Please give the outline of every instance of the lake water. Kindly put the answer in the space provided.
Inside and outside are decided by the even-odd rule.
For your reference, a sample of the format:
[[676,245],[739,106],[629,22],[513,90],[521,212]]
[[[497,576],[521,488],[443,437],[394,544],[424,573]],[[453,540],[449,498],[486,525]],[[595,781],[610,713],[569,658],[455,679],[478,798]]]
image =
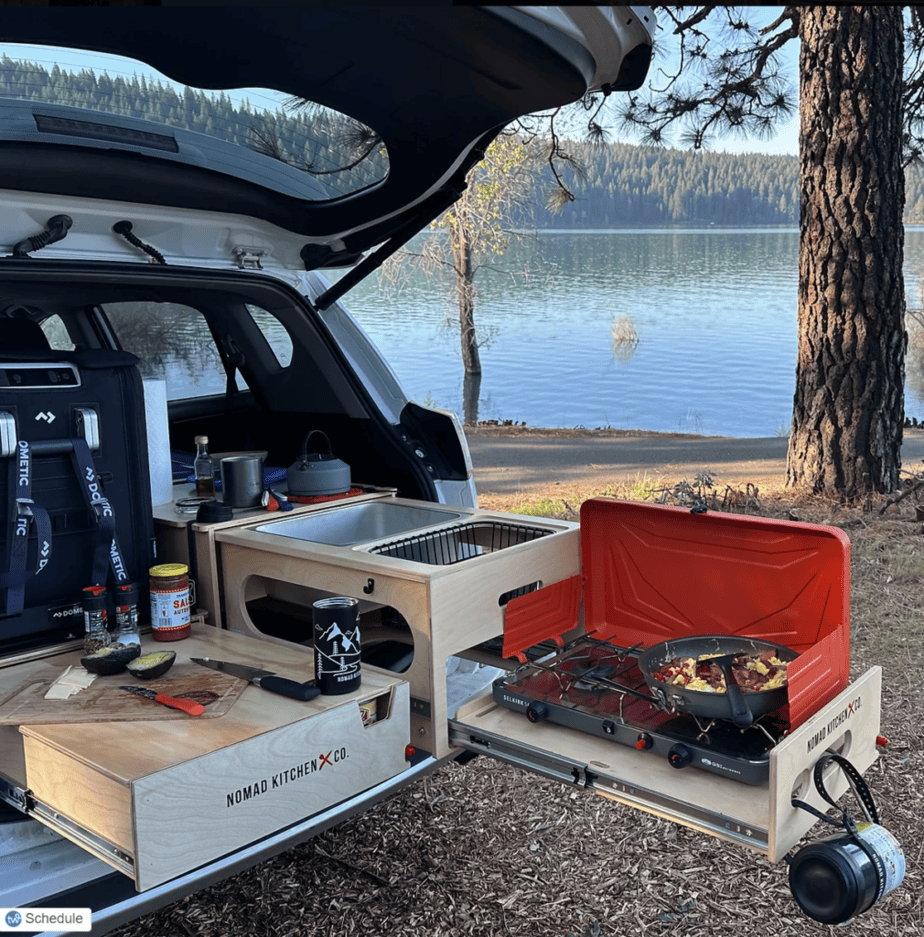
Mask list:
[[[791,418],[797,339],[798,230],[794,229],[705,229],[542,232],[512,246],[495,267],[478,272],[475,323],[492,338],[481,350],[483,368],[477,417],[552,427],[604,427],[760,437],[787,433]],[[347,307],[387,357],[412,400],[462,412],[463,378],[457,324],[446,322],[455,315],[449,279],[413,271],[400,286],[389,286],[373,276],[346,295]],[[906,281],[909,301],[917,298],[916,262],[924,256],[924,229],[906,229]],[[906,415],[924,419],[924,386],[920,366],[907,363]],[[639,338],[635,347],[613,344],[613,322],[626,316]]]

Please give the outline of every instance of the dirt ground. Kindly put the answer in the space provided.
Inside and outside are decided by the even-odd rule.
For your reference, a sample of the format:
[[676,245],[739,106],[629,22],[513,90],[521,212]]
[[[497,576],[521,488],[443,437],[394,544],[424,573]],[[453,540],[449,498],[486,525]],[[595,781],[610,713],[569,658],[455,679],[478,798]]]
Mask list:
[[[881,512],[885,498],[855,509],[782,490],[779,472],[734,475],[730,462],[713,466],[716,497],[742,494],[736,510],[841,526],[851,538],[851,673],[855,678],[874,665],[884,668],[881,734],[890,740],[867,775],[885,826],[903,843],[908,867],[905,884],[843,929],[819,924],[804,917],[789,894],[785,862],[771,867],[759,854],[576,789],[480,757],[465,766],[452,765],[363,816],[343,824],[273,860],[117,931],[118,937],[294,937],[413,934],[423,937],[608,937],[690,935],[785,937],[924,934],[924,817],[921,778],[924,761],[924,711],[921,690],[924,665],[924,503],[911,496]],[[582,497],[605,493],[647,499],[645,478],[674,484],[681,479],[658,460],[619,480],[594,476],[558,478],[510,492],[483,479],[482,506],[574,517]],[[477,473],[505,467],[497,452],[493,469],[476,437],[473,452]],[[500,438],[514,453],[530,436],[509,434]],[[818,823],[812,839],[832,832]]]

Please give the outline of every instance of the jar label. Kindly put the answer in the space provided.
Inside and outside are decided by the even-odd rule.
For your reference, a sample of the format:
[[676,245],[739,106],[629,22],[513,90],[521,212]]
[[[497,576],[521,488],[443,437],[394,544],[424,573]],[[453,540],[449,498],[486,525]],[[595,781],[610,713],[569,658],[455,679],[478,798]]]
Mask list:
[[905,859],[902,848],[895,838],[882,826],[870,823],[857,823],[858,834],[871,848],[880,861],[881,885],[879,899],[900,885],[905,875]]
[[190,623],[190,611],[189,592],[188,588],[174,592],[150,592],[152,627],[179,627]]

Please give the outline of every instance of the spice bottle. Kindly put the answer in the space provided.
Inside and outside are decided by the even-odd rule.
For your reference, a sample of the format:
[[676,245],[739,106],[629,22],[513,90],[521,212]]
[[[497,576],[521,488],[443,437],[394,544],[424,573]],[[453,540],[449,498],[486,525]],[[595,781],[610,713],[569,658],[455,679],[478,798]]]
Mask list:
[[140,635],[138,623],[138,609],[137,605],[138,597],[137,588],[134,582],[117,584],[115,590],[116,612],[116,625],[112,635],[114,643],[125,644],[140,644]]
[[191,634],[190,617],[190,584],[187,566],[182,564],[162,564],[150,568],[149,574],[152,632],[155,641],[173,641],[183,639]]
[[84,649],[87,654],[91,654],[111,644],[111,639],[108,629],[108,620],[106,587],[98,585],[83,587],[82,596],[85,630]]
[[196,497],[215,498],[214,466],[208,451],[208,436],[197,436],[195,440],[197,447],[197,452],[194,464],[195,482]]

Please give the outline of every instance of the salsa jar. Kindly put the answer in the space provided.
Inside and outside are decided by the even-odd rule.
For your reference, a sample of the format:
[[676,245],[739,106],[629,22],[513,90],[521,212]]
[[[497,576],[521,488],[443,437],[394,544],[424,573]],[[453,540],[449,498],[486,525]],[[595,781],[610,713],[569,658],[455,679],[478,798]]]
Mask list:
[[191,634],[190,615],[192,602],[188,567],[183,564],[162,564],[149,568],[149,580],[152,632],[155,641],[173,641],[186,638]]

